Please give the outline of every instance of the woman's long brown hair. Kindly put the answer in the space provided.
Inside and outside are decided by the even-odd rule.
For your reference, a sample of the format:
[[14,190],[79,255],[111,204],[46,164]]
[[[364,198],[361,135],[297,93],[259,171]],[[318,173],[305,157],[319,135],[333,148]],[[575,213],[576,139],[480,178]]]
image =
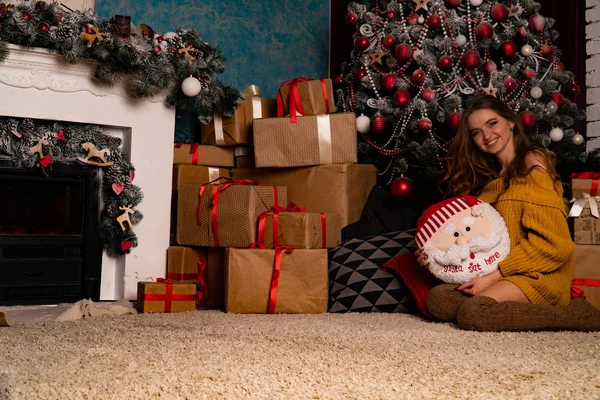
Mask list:
[[555,170],[556,156],[544,149],[533,147],[526,136],[524,126],[519,116],[514,112],[502,101],[492,96],[485,96],[472,103],[463,114],[455,137],[449,148],[447,163],[447,171],[442,181],[447,188],[448,195],[470,194],[478,195],[486,184],[500,176],[501,166],[497,158],[493,155],[482,152],[474,143],[470,133],[467,121],[469,117],[473,112],[483,109],[491,110],[514,125],[513,130],[513,139],[515,150],[515,158],[509,165],[504,176],[504,190],[508,189],[511,179],[518,177],[523,177],[530,173],[532,168],[526,168],[526,155],[531,152],[545,160],[546,170],[554,179],[561,179]]

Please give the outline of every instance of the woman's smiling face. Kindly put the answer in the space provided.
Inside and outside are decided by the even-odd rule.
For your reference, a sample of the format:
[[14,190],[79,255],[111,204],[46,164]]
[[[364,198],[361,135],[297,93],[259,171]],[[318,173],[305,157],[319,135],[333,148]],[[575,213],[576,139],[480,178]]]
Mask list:
[[475,145],[483,152],[497,156],[514,154],[514,148],[513,135],[512,131],[514,124],[513,124],[490,109],[479,109],[468,116],[467,121],[469,132]]

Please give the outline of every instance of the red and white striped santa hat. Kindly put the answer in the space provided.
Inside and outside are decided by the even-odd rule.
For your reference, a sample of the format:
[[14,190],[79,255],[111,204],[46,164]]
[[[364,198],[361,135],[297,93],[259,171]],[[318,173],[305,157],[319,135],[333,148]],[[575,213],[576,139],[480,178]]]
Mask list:
[[419,250],[423,250],[426,243],[441,226],[454,215],[483,202],[475,196],[467,195],[461,195],[450,198],[434,204],[426,209],[417,221],[417,229],[415,237]]

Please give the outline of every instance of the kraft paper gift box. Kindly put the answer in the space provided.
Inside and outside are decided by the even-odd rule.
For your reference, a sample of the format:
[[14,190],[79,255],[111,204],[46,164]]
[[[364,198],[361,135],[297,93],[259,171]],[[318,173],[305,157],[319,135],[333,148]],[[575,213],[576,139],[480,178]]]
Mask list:
[[171,246],[168,250],[167,278],[172,282],[177,283],[193,283],[197,284],[197,306],[204,308],[224,308],[224,249],[220,248],[198,248],[175,246]]
[[240,168],[254,168],[255,166],[255,157],[253,156],[240,156],[235,158],[235,167]]
[[375,166],[363,164],[335,164],[312,167],[283,169],[237,168],[232,170],[232,175],[235,180],[248,179],[254,179],[265,185],[276,185],[287,186],[287,201],[305,207],[307,212],[337,213],[341,215],[343,227],[359,220],[362,210],[377,179]]
[[137,305],[138,311],[146,313],[151,313],[156,312],[163,313],[192,311],[196,309],[196,283],[174,283],[167,280],[160,281],[160,277],[157,282],[143,281],[138,282]]
[[[264,233],[261,238],[260,225],[258,242],[264,244],[268,249],[273,248],[274,239],[273,234],[275,228],[278,233],[277,238],[278,245],[284,246],[290,248],[318,249],[327,248],[332,248],[338,246],[341,242],[342,219],[340,214],[334,213],[281,212],[274,214],[271,212],[260,217],[265,219],[264,228]],[[277,227],[274,226],[274,219],[277,218]]]
[[332,84],[332,80],[328,78],[324,79],[314,79],[298,78],[284,83],[279,89],[278,94],[277,116],[282,117],[291,113],[293,108],[300,115],[304,116],[326,114],[335,112],[335,107]]
[[[298,313],[314,314],[327,312],[328,298],[328,265],[326,249],[297,249],[288,254],[283,250],[277,250],[280,254],[280,270],[275,293],[272,293],[272,287],[273,277],[276,265],[276,250],[248,249],[226,249],[225,258],[225,306],[227,312],[238,313]],[[272,294],[276,301],[269,308],[269,300]]]
[[571,190],[573,198],[571,201],[571,208],[569,213],[569,217],[574,217],[573,222],[574,242],[577,244],[587,245],[594,244],[600,244],[600,221],[598,209],[600,202],[600,197],[598,194],[599,179],[578,179],[576,178],[571,180]]
[[338,113],[313,116],[298,117],[296,123],[290,122],[289,118],[267,118],[254,121],[254,146],[256,167],[260,168],[271,167],[294,167],[329,164],[357,163],[357,148],[356,125],[354,113]]
[[600,309],[600,265],[598,261],[600,258],[600,246],[594,245],[577,245],[575,248],[575,262],[573,286],[584,291],[584,295],[588,301],[596,307]]
[[251,96],[245,99],[238,107],[232,117],[223,117],[219,111],[216,111],[213,116],[213,120],[206,125],[201,125],[201,136],[202,144],[222,146],[233,146],[252,143],[252,134],[253,120],[257,119],[277,116],[277,104],[276,99]]
[[173,164],[179,164],[200,165],[216,167],[234,167],[234,153],[232,148],[228,148],[215,146],[201,145],[194,143],[175,143],[174,150]]
[[[229,183],[218,185],[214,184],[204,185],[182,185],[178,191],[177,240],[179,244],[189,246],[234,247],[248,248],[256,240],[258,216],[269,210],[276,204],[280,205],[287,204],[287,189],[283,186],[270,186],[244,185],[240,182]],[[205,188],[199,197],[201,187]]]

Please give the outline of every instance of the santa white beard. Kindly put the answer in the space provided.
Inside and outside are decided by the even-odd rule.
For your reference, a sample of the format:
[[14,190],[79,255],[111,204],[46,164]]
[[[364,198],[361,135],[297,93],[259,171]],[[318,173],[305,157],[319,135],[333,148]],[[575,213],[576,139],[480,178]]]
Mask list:
[[506,258],[510,251],[510,240],[505,222],[493,207],[489,206],[490,210],[486,208],[491,220],[491,226],[490,235],[474,237],[465,245],[453,245],[446,252],[439,250],[429,242],[424,245],[423,252],[427,254],[430,272],[439,279],[447,283],[460,284],[467,282],[476,277],[487,275],[498,269],[499,262]]

